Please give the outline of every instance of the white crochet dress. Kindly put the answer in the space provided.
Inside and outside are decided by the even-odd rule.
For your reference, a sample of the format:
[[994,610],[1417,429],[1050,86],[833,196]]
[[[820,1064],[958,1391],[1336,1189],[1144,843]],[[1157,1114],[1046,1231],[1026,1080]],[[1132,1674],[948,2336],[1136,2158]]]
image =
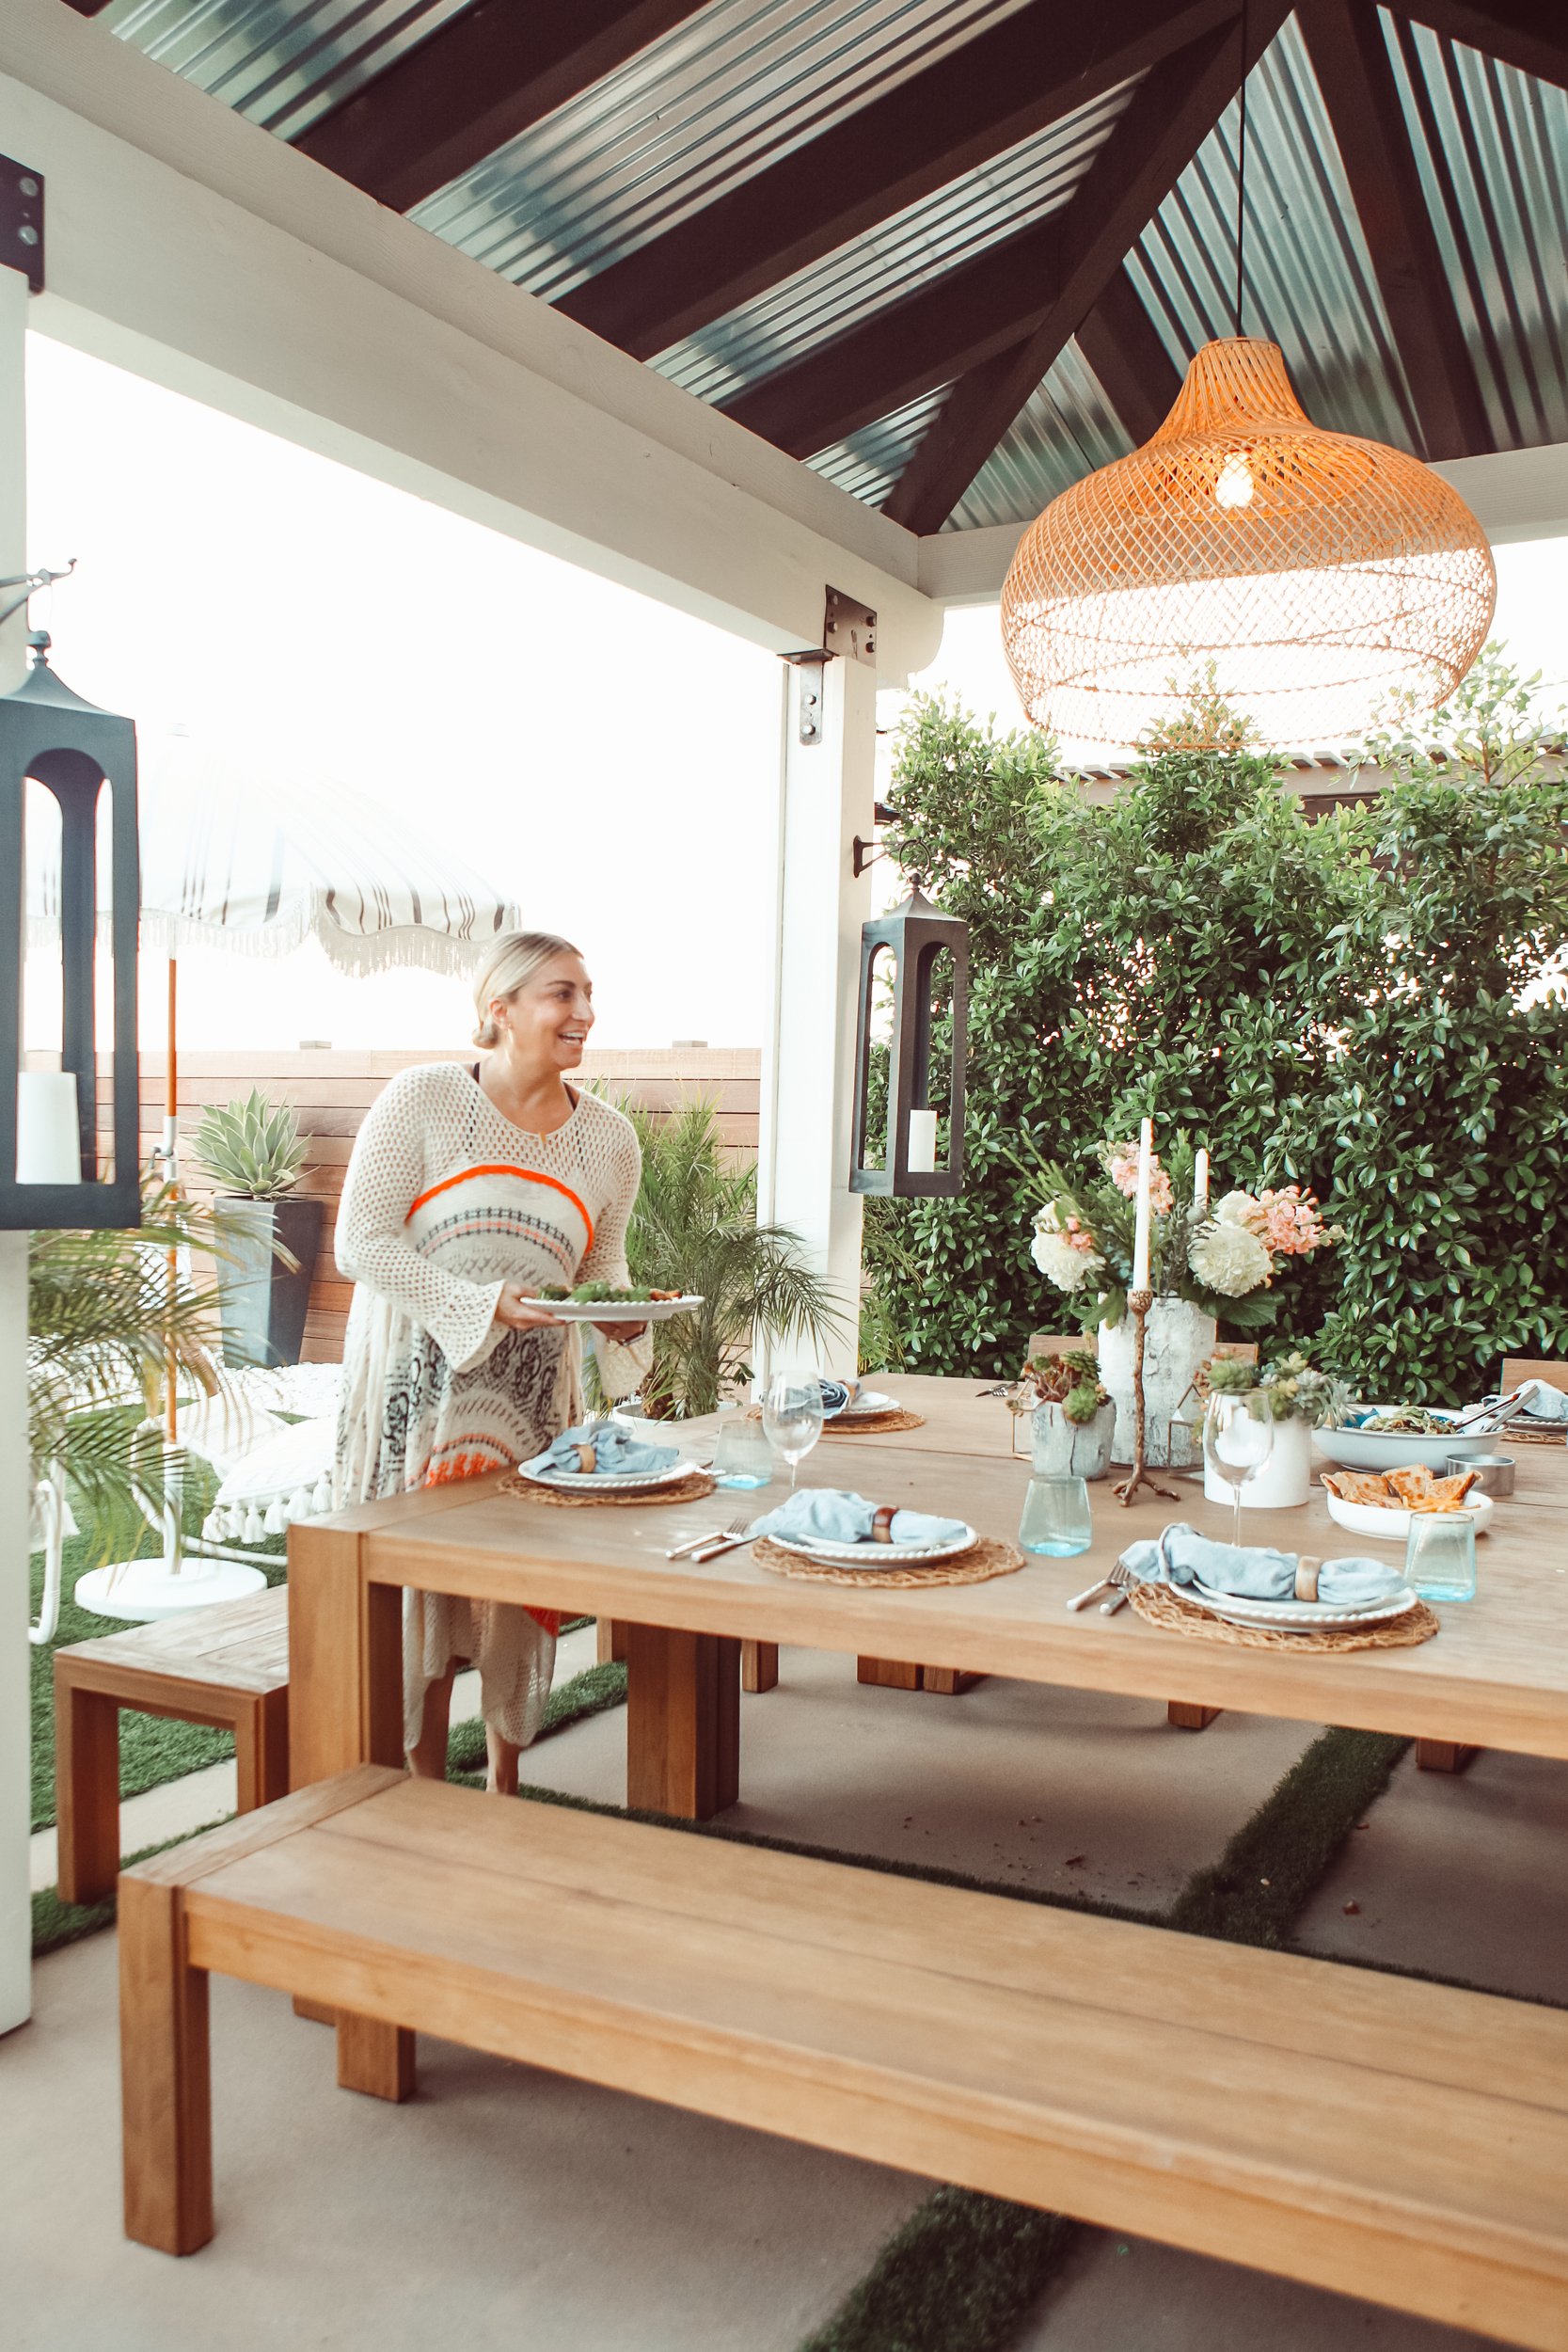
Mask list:
[[[389,1084],[368,1113],[355,1143],[340,1207],[335,1248],[340,1270],[356,1283],[348,1325],[334,1486],[338,1507],[515,1464],[546,1446],[582,1411],[578,1329],[513,1330],[493,1320],[501,1283],[626,1282],[625,1237],[641,1179],[641,1155],[632,1125],[602,1099],[581,1092],[567,1121],[547,1136],[530,1134],[504,1118],[465,1067],[437,1063],[408,1069]],[[559,1618],[551,1612],[407,1592],[404,1597],[404,1737],[411,1747],[419,1736],[426,1687],[455,1658],[478,1665],[485,1723],[520,1746],[537,1735],[550,1687]],[[592,1332],[605,1394],[623,1396],[639,1385],[652,1355],[647,1335],[626,1347]]]

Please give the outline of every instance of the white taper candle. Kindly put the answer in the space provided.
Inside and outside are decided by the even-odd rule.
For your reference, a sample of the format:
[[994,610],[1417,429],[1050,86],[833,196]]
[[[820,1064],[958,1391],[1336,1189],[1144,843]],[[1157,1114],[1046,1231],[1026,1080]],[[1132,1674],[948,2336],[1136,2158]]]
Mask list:
[[1207,1210],[1210,1187],[1210,1156],[1206,1148],[1199,1148],[1196,1153],[1195,1165],[1194,1209],[1201,1216]]
[[1150,1288],[1150,1244],[1152,1132],[1152,1118],[1145,1118],[1141,1124],[1138,1163],[1133,1258],[1131,1288],[1135,1292]]

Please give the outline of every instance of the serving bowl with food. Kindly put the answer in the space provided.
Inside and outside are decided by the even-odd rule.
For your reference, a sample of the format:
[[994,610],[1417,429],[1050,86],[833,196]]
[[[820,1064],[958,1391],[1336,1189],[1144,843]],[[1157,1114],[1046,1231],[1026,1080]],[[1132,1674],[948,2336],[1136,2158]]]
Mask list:
[[1426,1464],[1410,1464],[1386,1471],[1341,1470],[1321,1473],[1330,1518],[1349,1532],[1381,1541],[1404,1542],[1415,1517],[1463,1512],[1469,1518],[1478,1535],[1485,1532],[1494,1509],[1492,1498],[1480,1490],[1473,1470],[1438,1477]]
[[1478,1430],[1473,1433],[1456,1425],[1462,1416],[1440,1408],[1389,1405],[1367,1405],[1353,1406],[1351,1417],[1343,1423],[1313,1429],[1313,1444],[1330,1462],[1347,1469],[1386,1470],[1418,1465],[1441,1474],[1449,1457],[1485,1454],[1493,1449],[1496,1435]]

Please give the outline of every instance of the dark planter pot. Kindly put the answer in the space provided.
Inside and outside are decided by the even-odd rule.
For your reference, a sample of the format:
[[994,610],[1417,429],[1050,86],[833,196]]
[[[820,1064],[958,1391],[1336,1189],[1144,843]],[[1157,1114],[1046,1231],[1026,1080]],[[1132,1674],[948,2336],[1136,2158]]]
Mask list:
[[[224,1352],[230,1365],[286,1365],[299,1362],[310,1290],[319,1248],[324,1205],[320,1199],[289,1195],[271,1200],[218,1195],[212,1207],[225,1254],[216,1266]],[[297,1263],[294,1270],[275,1256],[275,1243],[279,1241]]]

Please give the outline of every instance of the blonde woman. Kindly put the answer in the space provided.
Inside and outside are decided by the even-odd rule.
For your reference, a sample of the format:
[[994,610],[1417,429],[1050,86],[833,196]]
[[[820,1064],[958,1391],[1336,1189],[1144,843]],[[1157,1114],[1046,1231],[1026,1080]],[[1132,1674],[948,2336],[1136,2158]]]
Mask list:
[[[499,940],[474,983],[480,1062],[413,1067],[388,1085],[360,1127],[347,1173],[337,1226],[337,1263],[356,1285],[348,1325],[335,1482],[339,1506],[514,1465],[548,1445],[582,1410],[577,1332],[535,1300],[543,1285],[627,1281],[624,1242],[641,1171],[632,1125],[604,1101],[568,1086],[594,1021],[591,981],[578,950],[554,934],[515,932]],[[404,1743],[415,1773],[444,1777],[451,1684],[459,1663],[479,1667],[492,1791],[515,1791],[518,1752],[536,1736],[550,1687],[559,1621],[555,1612],[404,1593]],[[611,1398],[635,1389],[650,1359],[645,1327],[618,1324],[594,1328],[601,1384]]]

